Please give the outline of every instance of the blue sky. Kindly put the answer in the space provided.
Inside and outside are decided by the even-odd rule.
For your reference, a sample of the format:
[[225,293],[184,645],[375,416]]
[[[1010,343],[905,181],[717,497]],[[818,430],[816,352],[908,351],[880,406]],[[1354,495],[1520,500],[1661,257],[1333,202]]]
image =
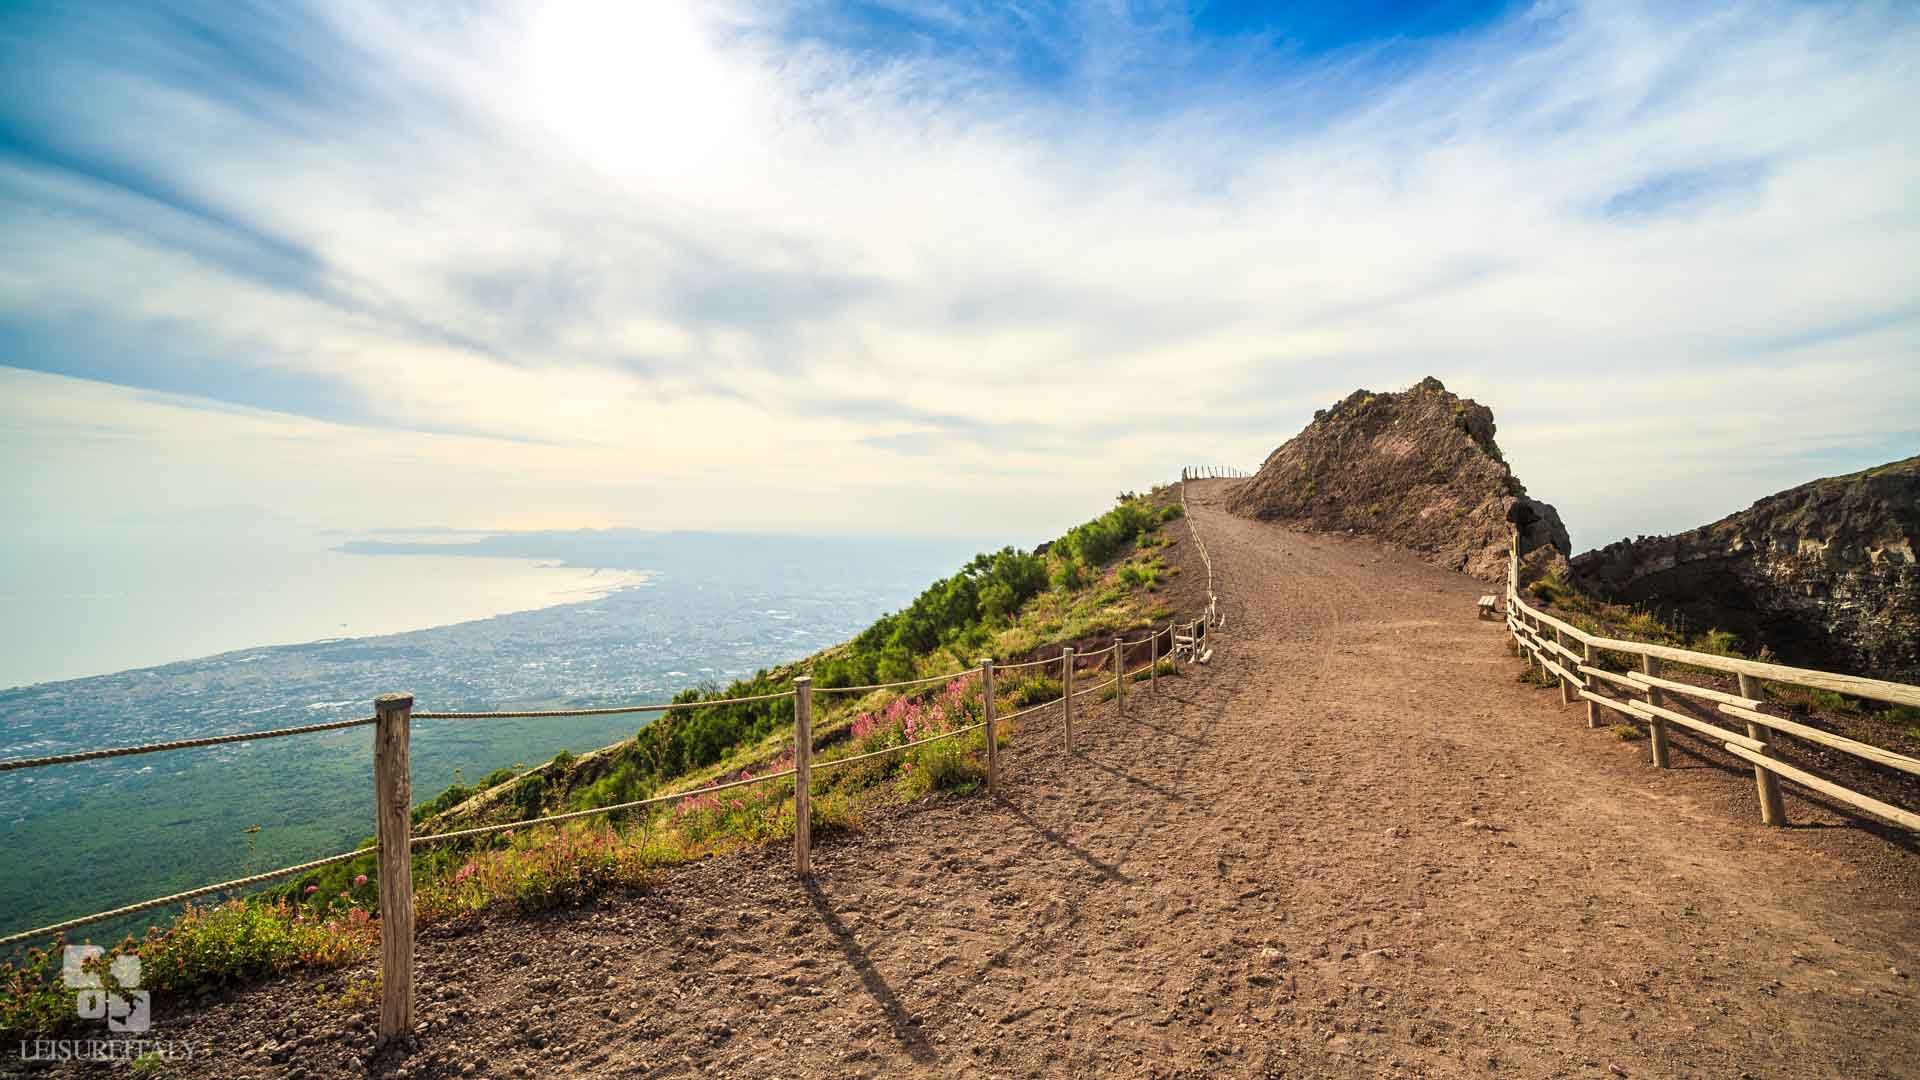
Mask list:
[[1534,493],[1559,505],[1580,544],[1691,526],[1789,484],[1920,450],[1920,128],[1917,13],[1904,4],[1004,4],[918,2],[655,5],[7,4],[0,24],[0,512],[75,529],[231,506],[327,528],[393,524],[367,498],[405,507],[390,518],[471,528],[605,525],[950,531],[1001,521],[1011,541],[1044,536],[1195,458],[1252,464],[1348,390],[1401,388],[1430,373],[1495,409],[1508,457]]

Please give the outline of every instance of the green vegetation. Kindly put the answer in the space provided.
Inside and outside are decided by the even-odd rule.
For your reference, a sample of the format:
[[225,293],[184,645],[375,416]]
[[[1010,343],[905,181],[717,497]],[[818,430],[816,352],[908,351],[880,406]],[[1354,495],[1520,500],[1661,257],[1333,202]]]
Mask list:
[[[1005,549],[978,557],[854,639],[811,659],[817,688],[835,688],[953,673],[951,681],[917,689],[815,697],[816,765],[940,735],[947,738],[815,774],[811,787],[811,826],[816,838],[858,828],[869,808],[976,791],[985,781],[985,737],[975,726],[985,713],[974,658],[992,654],[1013,661],[1051,642],[1069,642],[1141,626],[1172,613],[1149,596],[1180,568],[1166,566],[1157,529],[1180,516],[1179,506],[1128,492],[1105,514],[1071,530],[1041,554]],[[606,807],[672,791],[693,791],[687,799],[559,825],[515,829],[415,849],[413,865],[417,911],[422,923],[465,918],[486,910],[535,911],[650,885],[661,868],[745,846],[778,842],[793,836],[793,779],[777,775],[791,768],[792,682],[797,664],[733,683],[683,690],[677,703],[777,694],[769,700],[675,710],[615,747],[578,757],[563,750],[544,766],[495,770],[470,786],[459,781],[412,809],[415,825],[426,826],[485,792],[506,786],[471,824],[522,821],[563,810]],[[377,948],[377,867],[371,850],[252,897],[187,909],[169,924],[126,939],[106,955],[139,954],[145,987],[174,990],[223,985],[291,970],[338,968]],[[0,1031],[31,1036],[51,1033],[74,1021],[74,993],[60,984],[58,943],[0,968]],[[1036,668],[1002,680],[995,696],[1002,717],[1060,697],[1060,681]],[[367,999],[369,988],[345,985],[335,999],[346,1005]],[[764,781],[708,792],[702,788],[758,777]],[[1019,723],[1001,724],[1003,741]]]
[[[121,954],[137,954],[141,960],[139,988],[162,993],[230,984],[298,968],[326,969],[341,966],[369,953],[378,943],[377,923],[363,905],[372,901],[370,890],[346,903],[302,903],[281,899],[232,900],[212,906],[189,906],[166,929],[152,928],[141,942],[130,938],[87,965],[110,990],[120,989],[110,963]],[[56,939],[47,949],[29,949],[19,963],[0,964],[0,1031],[28,1036],[58,1031],[75,1020],[77,991],[66,987],[60,976],[64,939]]]

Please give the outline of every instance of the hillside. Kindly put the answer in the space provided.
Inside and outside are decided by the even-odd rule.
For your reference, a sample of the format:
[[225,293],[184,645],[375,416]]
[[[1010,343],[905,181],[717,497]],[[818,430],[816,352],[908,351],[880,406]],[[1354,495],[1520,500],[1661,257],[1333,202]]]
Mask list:
[[[934,582],[907,608],[882,618],[855,638],[724,687],[686,690],[675,701],[750,697],[785,688],[801,673],[814,676],[816,689],[815,740],[824,750],[848,745],[856,720],[897,700],[895,692],[831,695],[835,688],[974,671],[980,656],[993,655],[1003,664],[1058,658],[1065,647],[1087,652],[1107,647],[1116,632],[1137,630],[1180,614],[1187,618],[1205,606],[1203,581],[1184,576],[1187,549],[1176,489],[1164,488],[1144,496],[1123,496],[1115,510],[1027,553],[1010,549],[978,557],[952,577]],[[764,768],[791,751],[791,706],[785,700],[758,705],[673,712],[644,726],[634,737],[577,757],[568,753],[519,775],[494,777],[477,789],[452,788],[424,806],[420,831],[442,832],[600,806],[691,788],[719,777]],[[1036,702],[1058,693],[1057,679],[1050,685],[1007,684]]]
[[382,1053],[373,1048],[370,961],[205,996],[156,994],[154,1038],[192,1040],[195,1076],[607,1076],[1626,1076],[1907,1077],[1920,1068],[1912,974],[1920,964],[1915,861],[1892,839],[1799,788],[1786,795],[1796,829],[1761,831],[1750,776],[1709,759],[1710,743],[1676,731],[1674,751],[1693,767],[1649,771],[1641,749],[1583,725],[1555,693],[1519,680],[1500,627],[1471,617],[1481,583],[1372,543],[1303,534],[1221,511],[1226,481],[1196,483],[1195,522],[1228,582],[1219,654],[1209,666],[1133,696],[1124,719],[1108,703],[1076,711],[1076,753],[1063,750],[1056,714],[1043,713],[1003,747],[1001,798],[932,798],[880,807],[815,851],[815,879],[796,881],[787,849],[750,846],[530,918],[500,907],[426,924],[419,945],[420,1036]]
[[[1045,666],[1004,671],[994,690],[1001,717],[1059,699],[1063,690],[1056,661],[1066,646],[1096,653],[1121,634],[1196,616],[1206,606],[1205,576],[1185,573],[1191,547],[1176,488],[1124,495],[1111,510],[1037,549],[983,553],[847,642],[727,685],[688,688],[674,700],[692,706],[653,718],[630,737],[586,754],[561,753],[532,769],[503,769],[414,804],[415,837],[481,825],[511,825],[554,813],[596,809],[782,770],[792,759],[793,677],[808,673],[814,678],[814,759],[819,765],[941,733],[957,737],[836,770],[814,783],[813,830],[820,837],[856,831],[870,814],[901,803],[976,790],[984,777],[985,735],[968,729],[985,711],[977,658],[991,656],[1008,666],[1037,661]],[[496,909],[526,911],[644,886],[666,867],[794,836],[793,781],[776,776],[729,792],[597,818],[570,828],[518,830],[420,847],[414,857],[416,908],[427,923],[464,918]],[[117,950],[139,953],[161,992],[197,991],[282,970],[333,967],[366,953],[379,868],[370,852],[286,880],[253,897],[187,910]],[[59,988],[58,949],[27,953],[24,965],[0,964],[0,1032],[25,1034],[56,1032],[75,1023],[71,992]],[[1107,662],[1094,655],[1076,668],[1091,686]],[[934,679],[911,690],[868,690],[869,683]],[[542,719],[452,721],[544,728]]]
[[1715,628],[1735,635],[1751,650],[1764,648],[1788,663],[1870,674],[1900,681],[1920,681],[1920,499],[1920,457],[1912,457],[1853,474],[1817,480],[1760,499],[1749,508],[1681,534],[1622,541],[1579,556],[1571,561],[1571,582],[1607,601],[1648,607],[1664,620],[1695,629]]
[[1404,392],[1375,394],[1361,389],[1315,416],[1311,424],[1270,454],[1256,474],[1236,489],[1227,505],[1234,514],[1320,531],[1366,533],[1415,551],[1434,564],[1492,582],[1505,581],[1509,520],[1521,525],[1522,552],[1545,547],[1564,556],[1570,549],[1567,531],[1553,506],[1530,498],[1496,446],[1494,416],[1489,408],[1449,392],[1431,376]]

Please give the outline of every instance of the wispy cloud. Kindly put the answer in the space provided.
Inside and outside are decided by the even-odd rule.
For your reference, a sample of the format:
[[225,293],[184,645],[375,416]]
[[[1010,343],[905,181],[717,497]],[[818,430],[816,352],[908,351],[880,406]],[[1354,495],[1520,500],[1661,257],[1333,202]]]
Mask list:
[[[879,525],[928,528],[953,515],[1039,532],[1198,457],[1252,462],[1356,384],[1390,389],[1431,373],[1496,408],[1509,456],[1535,493],[1561,504],[1580,542],[1685,526],[1844,461],[1920,442],[1920,270],[1920,124],[1914,120],[1920,21],[1901,5],[1460,4],[1419,20],[1241,17],[1174,4],[1118,14],[1106,5],[385,5],[10,6],[0,32],[0,364],[247,407],[248,431],[280,421],[339,455],[354,431],[377,432],[386,474],[450,507],[432,520],[480,526],[508,488],[531,518],[624,522],[661,499],[684,525],[738,524],[737,498],[784,525],[845,523],[827,500],[855,491]],[[195,455],[222,415],[170,406],[141,422],[149,455],[201,462],[209,486],[272,472],[273,453],[243,469]],[[334,485],[258,488],[333,525],[361,510]],[[64,466],[18,398],[0,406],[8,449]],[[124,419],[152,402],[96,393],[86,399]],[[346,455],[341,475],[376,476],[375,459]]]

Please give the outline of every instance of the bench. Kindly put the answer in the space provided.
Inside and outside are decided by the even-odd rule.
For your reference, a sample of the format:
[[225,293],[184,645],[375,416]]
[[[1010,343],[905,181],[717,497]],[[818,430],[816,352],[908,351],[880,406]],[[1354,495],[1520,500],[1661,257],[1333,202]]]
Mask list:
[[1492,594],[1481,595],[1477,602],[1480,618],[1485,619],[1493,618],[1497,615],[1498,598]]

